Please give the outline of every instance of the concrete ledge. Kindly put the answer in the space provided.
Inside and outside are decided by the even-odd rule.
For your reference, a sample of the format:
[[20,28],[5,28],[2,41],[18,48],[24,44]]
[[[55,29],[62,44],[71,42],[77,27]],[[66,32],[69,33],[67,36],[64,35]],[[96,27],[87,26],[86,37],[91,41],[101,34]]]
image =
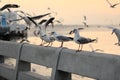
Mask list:
[[0,46],[1,44],[0,49],[0,55],[7,56],[7,57],[16,58],[18,54],[18,52],[21,46],[22,45],[14,42],[2,41],[0,41]]
[[53,67],[56,59],[58,55],[56,52],[56,51],[60,49],[58,48],[48,47],[38,46],[27,44],[26,43],[23,47],[21,54],[20,60],[22,60],[28,62],[37,64],[49,67]]
[[[71,80],[71,73],[76,74],[92,78],[99,80],[120,80],[120,56],[102,53],[89,52],[85,51],[77,52],[74,50],[62,48],[47,47],[39,46],[28,44],[20,44],[11,42],[1,41],[0,42],[0,63],[1,61],[0,68],[0,76],[5,78],[9,80],[49,80],[50,78],[47,77],[47,79],[35,73],[29,72],[31,67],[31,63],[53,68],[52,69],[52,75],[51,79],[53,80]],[[4,56],[6,56],[17,59],[16,60],[16,67],[15,69],[10,66],[1,63],[4,63]]]
[[84,51],[76,53],[74,50],[66,49],[67,50],[63,50],[61,56],[59,64],[58,69],[59,70],[67,72],[74,73],[80,75],[89,77],[102,80],[120,80],[120,76],[116,76],[116,78],[119,78],[119,79],[115,79],[115,78],[116,73],[120,73],[119,67],[120,69],[120,56],[106,54],[98,53],[88,52]]
[[14,77],[15,73],[14,75],[15,69],[13,67],[5,64],[0,64],[0,76],[1,76],[9,80],[14,80]]
[[50,77],[46,76],[43,76],[36,73],[30,72],[20,72],[19,75],[18,80],[50,80]]

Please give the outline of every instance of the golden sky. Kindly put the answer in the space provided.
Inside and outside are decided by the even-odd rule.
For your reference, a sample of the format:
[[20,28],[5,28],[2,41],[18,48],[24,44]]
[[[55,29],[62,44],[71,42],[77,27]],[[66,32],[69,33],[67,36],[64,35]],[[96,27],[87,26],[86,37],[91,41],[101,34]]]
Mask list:
[[[20,5],[21,6],[20,9],[29,13],[32,14],[36,15],[41,14],[48,12],[50,12],[47,9],[48,7],[52,10],[58,13],[56,16],[57,19],[64,19],[63,24],[82,24],[83,20],[83,18],[84,14],[87,18],[87,22],[90,24],[120,24],[120,5],[117,5],[116,8],[110,8],[108,2],[107,4],[106,0],[1,0],[0,4],[1,6],[7,3],[16,3]],[[116,3],[120,2],[120,0],[109,0],[112,4]]]

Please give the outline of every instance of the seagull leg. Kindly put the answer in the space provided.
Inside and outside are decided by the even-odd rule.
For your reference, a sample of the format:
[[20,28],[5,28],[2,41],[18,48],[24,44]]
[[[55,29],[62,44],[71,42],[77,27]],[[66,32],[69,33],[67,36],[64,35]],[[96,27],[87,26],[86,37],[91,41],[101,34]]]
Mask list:
[[40,46],[44,45],[43,44],[42,45],[43,41],[42,39]]
[[79,52],[80,47],[80,43],[78,49],[76,52]]
[[50,45],[50,41],[47,46],[45,47],[48,47]]
[[82,51],[83,45],[81,45],[81,47],[80,51]]
[[118,43],[118,46],[120,46],[120,40]]
[[52,41],[50,46],[54,45],[53,44]]
[[63,47],[63,42],[62,42],[60,47]]

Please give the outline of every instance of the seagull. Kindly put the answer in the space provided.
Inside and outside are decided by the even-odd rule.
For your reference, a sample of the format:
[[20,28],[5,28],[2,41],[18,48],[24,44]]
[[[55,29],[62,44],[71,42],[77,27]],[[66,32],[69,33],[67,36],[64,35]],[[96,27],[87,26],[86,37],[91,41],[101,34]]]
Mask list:
[[89,27],[87,23],[85,22],[83,22],[84,26]]
[[[75,35],[74,35],[74,41],[75,41],[75,43],[79,44],[79,46],[77,51],[82,51],[82,48],[83,48],[83,44],[87,44],[87,43],[90,43],[98,40],[97,39],[90,39],[90,38],[86,38],[79,35],[79,30],[82,30],[83,28],[74,29],[74,30],[70,31],[70,33],[69,34],[71,34],[74,33]],[[80,45],[81,45],[81,49],[80,49]],[[80,49],[80,50],[79,50]]]
[[116,7],[119,3],[120,4],[120,2],[118,3],[112,4],[107,0],[106,0],[110,6],[111,8],[115,8],[115,5]]
[[6,9],[13,8],[19,8],[20,6],[16,4],[8,4],[4,5],[1,9],[0,7],[0,11],[2,11]]
[[110,26],[106,26],[105,28],[112,29],[112,33],[111,34],[115,33],[116,36],[118,40],[118,42],[114,44],[120,46],[120,29]]
[[51,36],[52,34],[55,39],[56,40],[60,42],[61,42],[61,46],[59,47],[63,47],[63,43],[68,41],[72,41],[74,39],[71,37],[69,37],[57,34],[56,32],[51,32]]
[[50,46],[48,45],[52,46],[53,43],[51,42],[55,41],[55,38],[51,36],[46,34],[44,31],[40,30],[36,31],[34,31],[34,34],[37,35],[39,34],[41,40],[42,40],[40,45],[46,44],[42,42],[44,41],[49,44],[46,46]]
[[118,43],[114,43],[116,44],[114,45],[118,44],[120,47],[120,29],[114,28],[112,31],[112,35],[114,32],[118,40]]
[[83,16],[84,20],[86,21],[87,20],[86,16]]

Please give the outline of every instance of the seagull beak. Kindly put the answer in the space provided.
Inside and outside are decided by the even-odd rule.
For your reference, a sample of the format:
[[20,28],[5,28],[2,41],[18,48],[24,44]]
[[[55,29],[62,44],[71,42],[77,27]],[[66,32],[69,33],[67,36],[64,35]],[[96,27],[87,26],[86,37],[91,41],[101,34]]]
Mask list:
[[116,31],[115,30],[114,28],[111,34],[112,34]]
[[113,31],[112,31],[111,35],[115,32]]
[[73,30],[71,31],[67,34],[71,34],[69,35],[73,34]]

